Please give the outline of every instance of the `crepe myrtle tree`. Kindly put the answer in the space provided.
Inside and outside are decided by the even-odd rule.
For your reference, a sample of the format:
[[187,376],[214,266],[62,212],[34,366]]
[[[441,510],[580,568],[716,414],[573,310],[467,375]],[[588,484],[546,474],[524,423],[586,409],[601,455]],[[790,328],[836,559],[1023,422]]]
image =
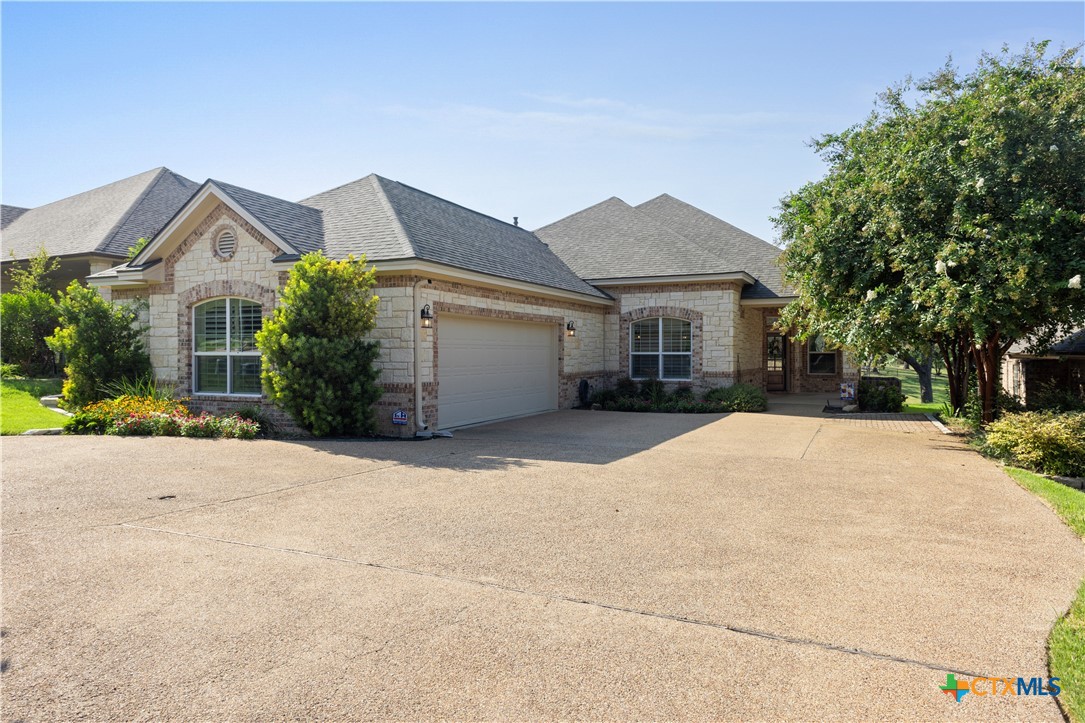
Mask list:
[[1049,56],[1046,42],[1030,44],[1021,54],[984,54],[972,72],[962,74],[949,64],[920,83],[905,82],[883,93],[866,121],[840,133],[823,136],[812,144],[829,166],[826,176],[783,198],[775,221],[787,246],[782,256],[786,280],[797,290],[798,299],[786,308],[780,321],[804,337],[818,332],[864,356],[934,345],[946,365],[953,407],[963,408],[970,370],[974,367],[984,423],[995,418],[1000,358],[1015,341],[1028,338],[1038,348],[1085,319],[1085,298],[1079,284],[1085,265],[1085,77],[1078,47]]
[[317,436],[370,434],[374,432],[374,404],[382,394],[377,382],[379,343],[365,338],[375,325],[379,298],[372,294],[376,269],[366,267],[365,257],[331,261],[318,251],[304,255],[292,268],[279,305],[256,334],[256,344],[263,354],[262,385],[269,398],[283,408],[303,428]]

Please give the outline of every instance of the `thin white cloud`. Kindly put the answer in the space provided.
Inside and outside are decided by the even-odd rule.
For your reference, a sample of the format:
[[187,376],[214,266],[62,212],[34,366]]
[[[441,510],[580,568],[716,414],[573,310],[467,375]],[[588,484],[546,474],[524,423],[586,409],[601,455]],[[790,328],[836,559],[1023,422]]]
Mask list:
[[795,114],[760,111],[733,113],[692,113],[632,105],[610,98],[578,98],[554,94],[524,94],[534,107],[513,110],[482,105],[446,104],[428,108],[403,105],[386,106],[382,109],[386,114],[433,123],[462,132],[474,132],[497,137],[523,139],[554,138],[556,134],[569,140],[602,137],[610,137],[686,141],[787,125],[800,120]]

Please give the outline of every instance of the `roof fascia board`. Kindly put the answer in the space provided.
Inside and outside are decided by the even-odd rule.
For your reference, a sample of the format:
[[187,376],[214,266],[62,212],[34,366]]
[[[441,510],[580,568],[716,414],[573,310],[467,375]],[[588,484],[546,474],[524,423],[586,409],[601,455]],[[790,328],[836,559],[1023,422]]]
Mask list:
[[627,277],[584,279],[594,286],[642,285],[644,284],[659,285],[679,283],[725,281],[741,281],[747,284],[754,284],[756,279],[746,272],[731,272],[720,274],[704,274],[661,276]]
[[780,307],[785,306],[791,302],[797,300],[798,296],[788,296],[784,297],[765,298],[751,299],[740,299],[740,306],[757,307]]
[[286,253],[297,254],[296,250],[246,210],[225,191],[208,180],[188,201],[130,263],[138,265],[144,263],[147,258],[162,246],[167,238],[177,231],[191,215],[200,204],[212,195],[228,206]]
[[489,285],[541,296],[546,296],[604,306],[613,306],[614,300],[610,298],[603,298],[571,291],[470,271],[453,266],[415,259],[403,259],[405,260],[379,261],[371,262],[377,269],[378,275],[385,273],[411,271],[455,281],[467,281]]

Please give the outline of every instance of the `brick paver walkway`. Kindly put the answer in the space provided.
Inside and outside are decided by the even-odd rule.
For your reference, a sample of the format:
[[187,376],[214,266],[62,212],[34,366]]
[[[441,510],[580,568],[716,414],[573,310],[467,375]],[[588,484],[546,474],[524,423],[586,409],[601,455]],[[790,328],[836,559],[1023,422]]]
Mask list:
[[917,414],[870,413],[829,415],[829,419],[850,425],[909,433],[930,433],[938,430],[925,415]]

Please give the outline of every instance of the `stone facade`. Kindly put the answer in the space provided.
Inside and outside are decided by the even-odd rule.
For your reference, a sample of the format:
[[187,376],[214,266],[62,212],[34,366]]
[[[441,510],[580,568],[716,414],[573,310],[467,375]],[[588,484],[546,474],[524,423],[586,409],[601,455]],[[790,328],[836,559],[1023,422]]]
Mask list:
[[[379,265],[375,293],[379,297],[377,323],[371,337],[381,343],[379,380],[385,393],[377,406],[378,432],[394,436],[414,436],[414,384],[421,381],[424,413],[430,429],[439,429],[440,351],[441,319],[452,314],[545,324],[552,327],[557,351],[557,404],[560,409],[578,405],[578,386],[585,380],[592,389],[608,388],[630,372],[630,325],[638,320],[659,317],[681,318],[691,323],[692,386],[700,390],[742,382],[765,385],[765,328],[778,310],[741,306],[741,284],[734,282],[623,285],[605,287],[615,302],[601,305],[487,285],[400,273],[381,273]],[[113,290],[113,299],[147,298],[148,348],[157,377],[192,399],[191,407],[220,413],[247,406],[260,406],[279,427],[296,430],[288,419],[262,397],[197,394],[193,392],[192,351],[193,308],[213,298],[233,296],[259,302],[264,316],[271,315],[287,275],[271,262],[283,251],[223,203],[218,205],[163,259],[162,281],[136,291],[120,288]],[[839,374],[820,376],[807,374],[805,345],[791,343],[789,348],[788,391],[835,391],[845,371],[843,358],[838,363]],[[420,330],[421,380],[414,379],[414,335],[419,321],[414,296],[416,283],[419,287],[419,307],[428,304],[434,314],[433,328]],[[220,254],[215,241],[227,230],[237,241],[232,253]],[[392,414],[401,409],[410,415],[407,425],[393,425]],[[566,324],[574,322],[576,335],[567,336]]]
[[[731,282],[694,283],[608,286],[604,289],[616,299],[616,306],[608,315],[608,326],[615,341],[608,344],[605,369],[616,378],[630,375],[630,352],[629,329],[633,321],[656,317],[678,318],[692,322],[692,379],[687,383],[699,390],[733,384],[736,377],[736,348],[735,323],[740,313],[740,284]],[[681,382],[669,384],[674,387]]]

